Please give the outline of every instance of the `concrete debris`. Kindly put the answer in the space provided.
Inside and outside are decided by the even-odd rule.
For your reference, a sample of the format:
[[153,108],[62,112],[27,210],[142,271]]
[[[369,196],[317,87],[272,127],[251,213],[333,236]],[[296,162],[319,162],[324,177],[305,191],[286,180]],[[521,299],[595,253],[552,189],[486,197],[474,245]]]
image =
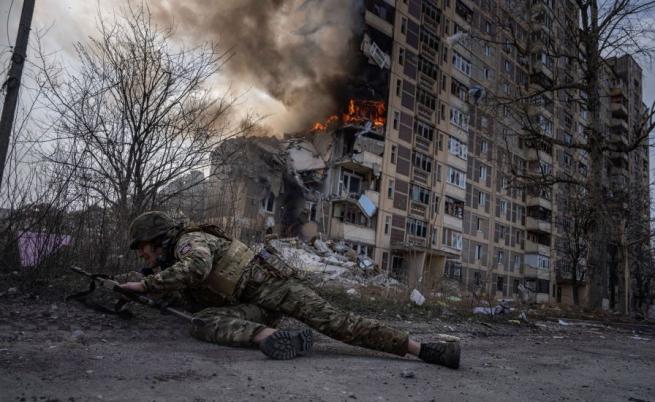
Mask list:
[[366,195],[362,194],[359,198],[358,200],[358,204],[361,209],[368,218],[372,218],[375,214],[377,209],[375,205],[373,203]]
[[480,306],[473,309],[473,313],[475,314],[486,315],[490,315],[492,316],[505,314],[509,312],[509,308],[501,304],[500,304],[496,306],[492,308],[493,307],[484,307]]
[[360,268],[365,270],[372,269],[375,267],[375,261],[368,257],[369,256],[362,255],[358,255],[357,258],[357,264]]
[[390,67],[390,59],[389,55],[382,51],[378,45],[373,41],[368,34],[365,34],[362,42],[360,47],[363,53],[368,57],[370,62],[377,64],[381,69],[388,68]]
[[321,255],[325,255],[330,253],[331,251],[325,243],[321,240],[317,238],[314,242],[313,244],[316,249]]
[[525,312],[520,312],[518,319],[526,323],[529,323],[529,321]]
[[568,326],[573,325],[563,320],[559,319],[559,322],[558,320],[559,325],[564,326]]
[[342,240],[334,245],[334,251],[339,253],[343,253],[347,252],[350,248]]
[[12,287],[8,289],[6,293],[9,295],[13,295],[18,293],[18,289],[16,287]]
[[420,306],[424,304],[426,299],[425,298],[417,289],[413,289],[410,296],[410,300],[415,304],[419,306]]
[[316,239],[310,244],[303,242],[296,238],[278,239],[272,240],[268,243],[275,249],[280,257],[307,279],[313,282],[320,283],[330,282],[340,286],[369,286],[390,287],[403,286],[400,282],[389,277],[380,271],[374,260],[363,254],[358,254],[344,242],[324,241]]
[[413,371],[407,370],[403,370],[400,375],[401,375],[402,378],[415,378],[415,374]]
[[346,291],[346,293],[349,295],[354,296],[358,295],[358,293],[356,289],[352,288],[351,288]]

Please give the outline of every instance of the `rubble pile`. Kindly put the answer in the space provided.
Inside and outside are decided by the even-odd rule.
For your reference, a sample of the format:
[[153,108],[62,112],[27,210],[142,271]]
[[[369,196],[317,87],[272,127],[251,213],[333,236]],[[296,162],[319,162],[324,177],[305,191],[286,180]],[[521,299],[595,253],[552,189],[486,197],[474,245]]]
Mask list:
[[312,242],[306,243],[297,238],[271,240],[269,243],[288,264],[297,270],[305,278],[315,283],[323,284],[328,283],[340,286],[363,286],[400,287],[404,285],[382,272],[372,259],[364,255],[358,255],[352,249],[342,242],[324,241],[317,238]]

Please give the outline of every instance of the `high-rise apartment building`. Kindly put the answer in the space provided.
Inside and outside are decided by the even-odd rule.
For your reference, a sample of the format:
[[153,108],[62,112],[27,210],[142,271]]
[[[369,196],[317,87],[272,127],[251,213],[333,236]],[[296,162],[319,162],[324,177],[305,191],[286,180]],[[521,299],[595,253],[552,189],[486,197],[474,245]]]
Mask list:
[[[387,37],[391,44],[388,107],[375,246],[375,259],[394,275],[421,289],[432,289],[435,280],[444,274],[471,289],[483,288],[501,297],[511,297],[523,290],[538,302],[572,302],[572,288],[579,288],[582,300],[585,292],[584,255],[577,262],[577,281],[571,281],[570,259],[562,246],[570,236],[571,190],[565,185],[544,186],[516,176],[569,176],[584,180],[588,167],[587,155],[582,151],[525,139],[526,125],[535,126],[541,132],[565,143],[582,136],[590,118],[581,103],[585,93],[569,91],[546,91],[522,103],[508,101],[521,95],[536,93],[558,81],[579,79],[572,67],[553,57],[554,50],[570,48],[574,40],[565,37],[554,21],[575,23],[575,8],[568,1],[446,0],[366,1],[366,29],[377,37]],[[629,55],[609,61],[603,75],[603,113],[613,141],[630,142],[629,128],[642,109],[641,69]],[[608,161],[608,191],[618,192],[639,187],[637,199],[648,200],[648,153],[645,145],[630,154],[611,155]],[[605,277],[610,299],[613,287],[624,288],[617,293],[627,298],[631,262],[619,256]],[[496,102],[477,102],[486,95]],[[618,247],[621,241],[618,234],[611,242]],[[513,43],[523,47],[519,53]]]

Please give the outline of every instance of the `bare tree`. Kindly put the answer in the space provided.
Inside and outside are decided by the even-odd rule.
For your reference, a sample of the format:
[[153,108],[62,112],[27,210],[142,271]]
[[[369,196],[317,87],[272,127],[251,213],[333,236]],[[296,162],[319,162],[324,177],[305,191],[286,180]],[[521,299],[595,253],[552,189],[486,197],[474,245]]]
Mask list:
[[[516,1],[506,0],[512,13],[500,8],[493,23],[495,30],[474,40],[479,43],[494,43],[504,55],[499,78],[499,86],[479,108],[497,116],[503,126],[501,142],[505,142],[504,160],[513,180],[512,185],[552,199],[552,194],[574,187],[584,194],[584,202],[590,206],[586,236],[588,246],[587,261],[587,279],[590,286],[588,302],[591,307],[601,307],[602,299],[608,297],[609,242],[620,242],[608,223],[613,221],[613,216],[620,213],[614,209],[615,190],[621,186],[614,178],[626,175],[614,162],[638,153],[647,155],[648,139],[654,128],[655,105],[646,109],[639,100],[630,99],[629,122],[621,132],[614,131],[607,122],[616,97],[624,96],[618,82],[612,81],[617,75],[617,60],[624,55],[646,59],[653,57],[655,32],[645,21],[650,21],[655,11],[655,2],[635,0]],[[521,158],[509,157],[522,148],[533,155],[527,165]],[[554,119],[559,119],[564,130],[555,130]],[[627,104],[628,100],[619,98],[618,103]]]
[[43,56],[42,79],[46,88],[45,97],[55,125],[48,140],[55,144],[44,156],[55,167],[73,178],[69,191],[78,202],[89,202],[93,205],[104,205],[114,213],[119,230],[123,231],[132,217],[145,210],[155,207],[204,180],[203,175],[172,191],[160,192],[165,187],[194,171],[209,167],[209,153],[222,140],[240,134],[246,126],[230,127],[228,116],[233,102],[224,95],[218,97],[209,85],[229,57],[229,53],[219,51],[215,45],[207,44],[190,49],[174,42],[172,28],[162,29],[154,25],[148,8],[131,6],[124,10],[124,16],[109,19],[102,15],[98,17],[98,37],[75,45],[80,66],[73,71],[51,67]]
[[587,203],[586,195],[583,187],[572,185],[564,185],[566,190],[559,199],[558,207],[561,211],[555,219],[559,235],[555,240],[555,246],[560,258],[557,263],[557,276],[563,280],[570,281],[571,285],[573,305],[580,305],[580,295],[579,291],[586,279],[586,261],[589,249],[589,244],[587,236],[591,222],[591,208]]

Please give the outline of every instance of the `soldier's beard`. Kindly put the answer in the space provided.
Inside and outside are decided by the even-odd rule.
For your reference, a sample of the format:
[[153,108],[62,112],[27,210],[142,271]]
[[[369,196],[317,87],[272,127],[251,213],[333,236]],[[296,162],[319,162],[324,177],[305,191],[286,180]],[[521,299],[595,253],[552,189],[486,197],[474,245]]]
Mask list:
[[159,266],[159,262],[158,258],[163,254],[163,250],[161,246],[155,247],[150,244],[146,244],[140,247],[138,251],[139,255],[146,263],[150,268],[155,268]]

